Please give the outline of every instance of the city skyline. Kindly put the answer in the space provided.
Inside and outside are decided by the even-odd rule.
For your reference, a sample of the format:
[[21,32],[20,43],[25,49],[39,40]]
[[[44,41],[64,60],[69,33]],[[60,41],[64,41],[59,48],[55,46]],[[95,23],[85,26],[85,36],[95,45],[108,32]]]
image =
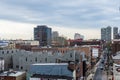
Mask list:
[[22,0],[18,1],[12,0],[5,0],[0,2],[0,28],[1,26],[0,33],[0,38],[5,39],[33,39],[33,28],[38,25],[46,25],[52,28],[53,31],[57,31],[62,35],[66,36],[68,38],[73,38],[76,32],[84,35],[85,37],[85,39],[93,39],[97,38],[100,39],[100,30],[102,27],[113,26],[111,27],[117,26],[118,28],[119,24],[120,17],[119,6],[119,0],[113,1],[115,0],[103,0],[99,1],[95,0],[91,1],[83,0],[75,0],[77,1],[69,0],[63,0],[65,1],[57,0],[51,0],[53,1],[45,0],[33,0],[29,1],[29,0],[24,1]]

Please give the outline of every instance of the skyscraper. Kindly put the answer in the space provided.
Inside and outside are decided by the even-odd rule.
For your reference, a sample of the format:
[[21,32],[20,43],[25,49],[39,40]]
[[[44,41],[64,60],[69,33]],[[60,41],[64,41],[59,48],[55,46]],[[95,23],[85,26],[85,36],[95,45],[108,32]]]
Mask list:
[[76,39],[80,39],[80,34],[79,33],[75,33],[74,37],[75,41]]
[[111,41],[111,35],[112,37],[111,31],[111,27],[109,25],[106,29],[106,41]]
[[106,28],[101,28],[101,40],[110,41],[111,41],[111,27],[109,26]]
[[51,28],[49,28],[45,25],[39,25],[35,28],[34,29],[34,40],[38,40],[40,45],[40,46],[44,46],[51,45],[51,39],[52,33],[51,32]]
[[101,28],[101,40],[106,40],[106,28]]
[[80,39],[84,39],[84,36],[78,33],[75,33],[74,38],[74,40]]
[[118,27],[113,27],[113,39],[116,39],[116,37],[118,34]]
[[57,31],[53,31],[52,36],[53,39],[57,37],[59,37],[59,33]]

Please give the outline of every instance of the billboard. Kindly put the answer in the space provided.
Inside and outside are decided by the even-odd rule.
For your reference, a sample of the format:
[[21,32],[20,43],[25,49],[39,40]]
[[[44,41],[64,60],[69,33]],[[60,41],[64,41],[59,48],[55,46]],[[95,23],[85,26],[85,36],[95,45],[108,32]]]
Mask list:
[[92,56],[94,57],[98,57],[99,51],[99,49],[97,48],[92,48]]

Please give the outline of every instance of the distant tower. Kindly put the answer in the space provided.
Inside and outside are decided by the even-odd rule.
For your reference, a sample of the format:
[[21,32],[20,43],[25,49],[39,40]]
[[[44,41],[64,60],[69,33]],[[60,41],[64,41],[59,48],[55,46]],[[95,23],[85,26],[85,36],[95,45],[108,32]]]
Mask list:
[[74,40],[80,39],[84,39],[84,36],[78,33],[75,33],[74,38]]
[[116,39],[116,37],[118,34],[118,27],[114,27],[113,30],[113,39]]
[[106,40],[106,28],[101,28],[101,40]]
[[111,41],[111,35],[112,37],[111,31],[112,31],[110,26],[109,25],[106,29],[106,41]]
[[111,41],[111,27],[109,26],[106,28],[101,28],[101,40],[110,41]]
[[75,41],[76,39],[80,39],[80,34],[79,33],[75,33],[74,37]]
[[59,33],[57,31],[53,31],[52,36],[52,38],[55,38],[59,36]]
[[38,26],[34,28],[34,40],[38,40],[40,45],[40,46],[44,46],[51,45],[51,39],[52,37],[51,28],[49,28],[45,25],[38,25]]

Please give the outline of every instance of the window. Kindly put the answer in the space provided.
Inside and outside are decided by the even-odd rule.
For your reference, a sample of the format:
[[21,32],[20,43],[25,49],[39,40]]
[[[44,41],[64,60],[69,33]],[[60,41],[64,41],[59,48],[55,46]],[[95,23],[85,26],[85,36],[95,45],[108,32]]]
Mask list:
[[72,53],[70,53],[70,57],[72,58]]
[[19,65],[16,65],[16,68],[19,68]]
[[2,54],[4,54],[4,51],[2,51]]
[[13,53],[13,51],[10,52]]
[[22,69],[23,69],[22,65],[21,68]]
[[47,58],[45,58],[45,62],[47,62]]
[[9,53],[9,51],[6,52]]
[[41,60],[40,61],[41,63]]
[[37,56],[35,59],[35,62],[37,62]]
[[26,58],[26,63],[27,61],[27,56]]

